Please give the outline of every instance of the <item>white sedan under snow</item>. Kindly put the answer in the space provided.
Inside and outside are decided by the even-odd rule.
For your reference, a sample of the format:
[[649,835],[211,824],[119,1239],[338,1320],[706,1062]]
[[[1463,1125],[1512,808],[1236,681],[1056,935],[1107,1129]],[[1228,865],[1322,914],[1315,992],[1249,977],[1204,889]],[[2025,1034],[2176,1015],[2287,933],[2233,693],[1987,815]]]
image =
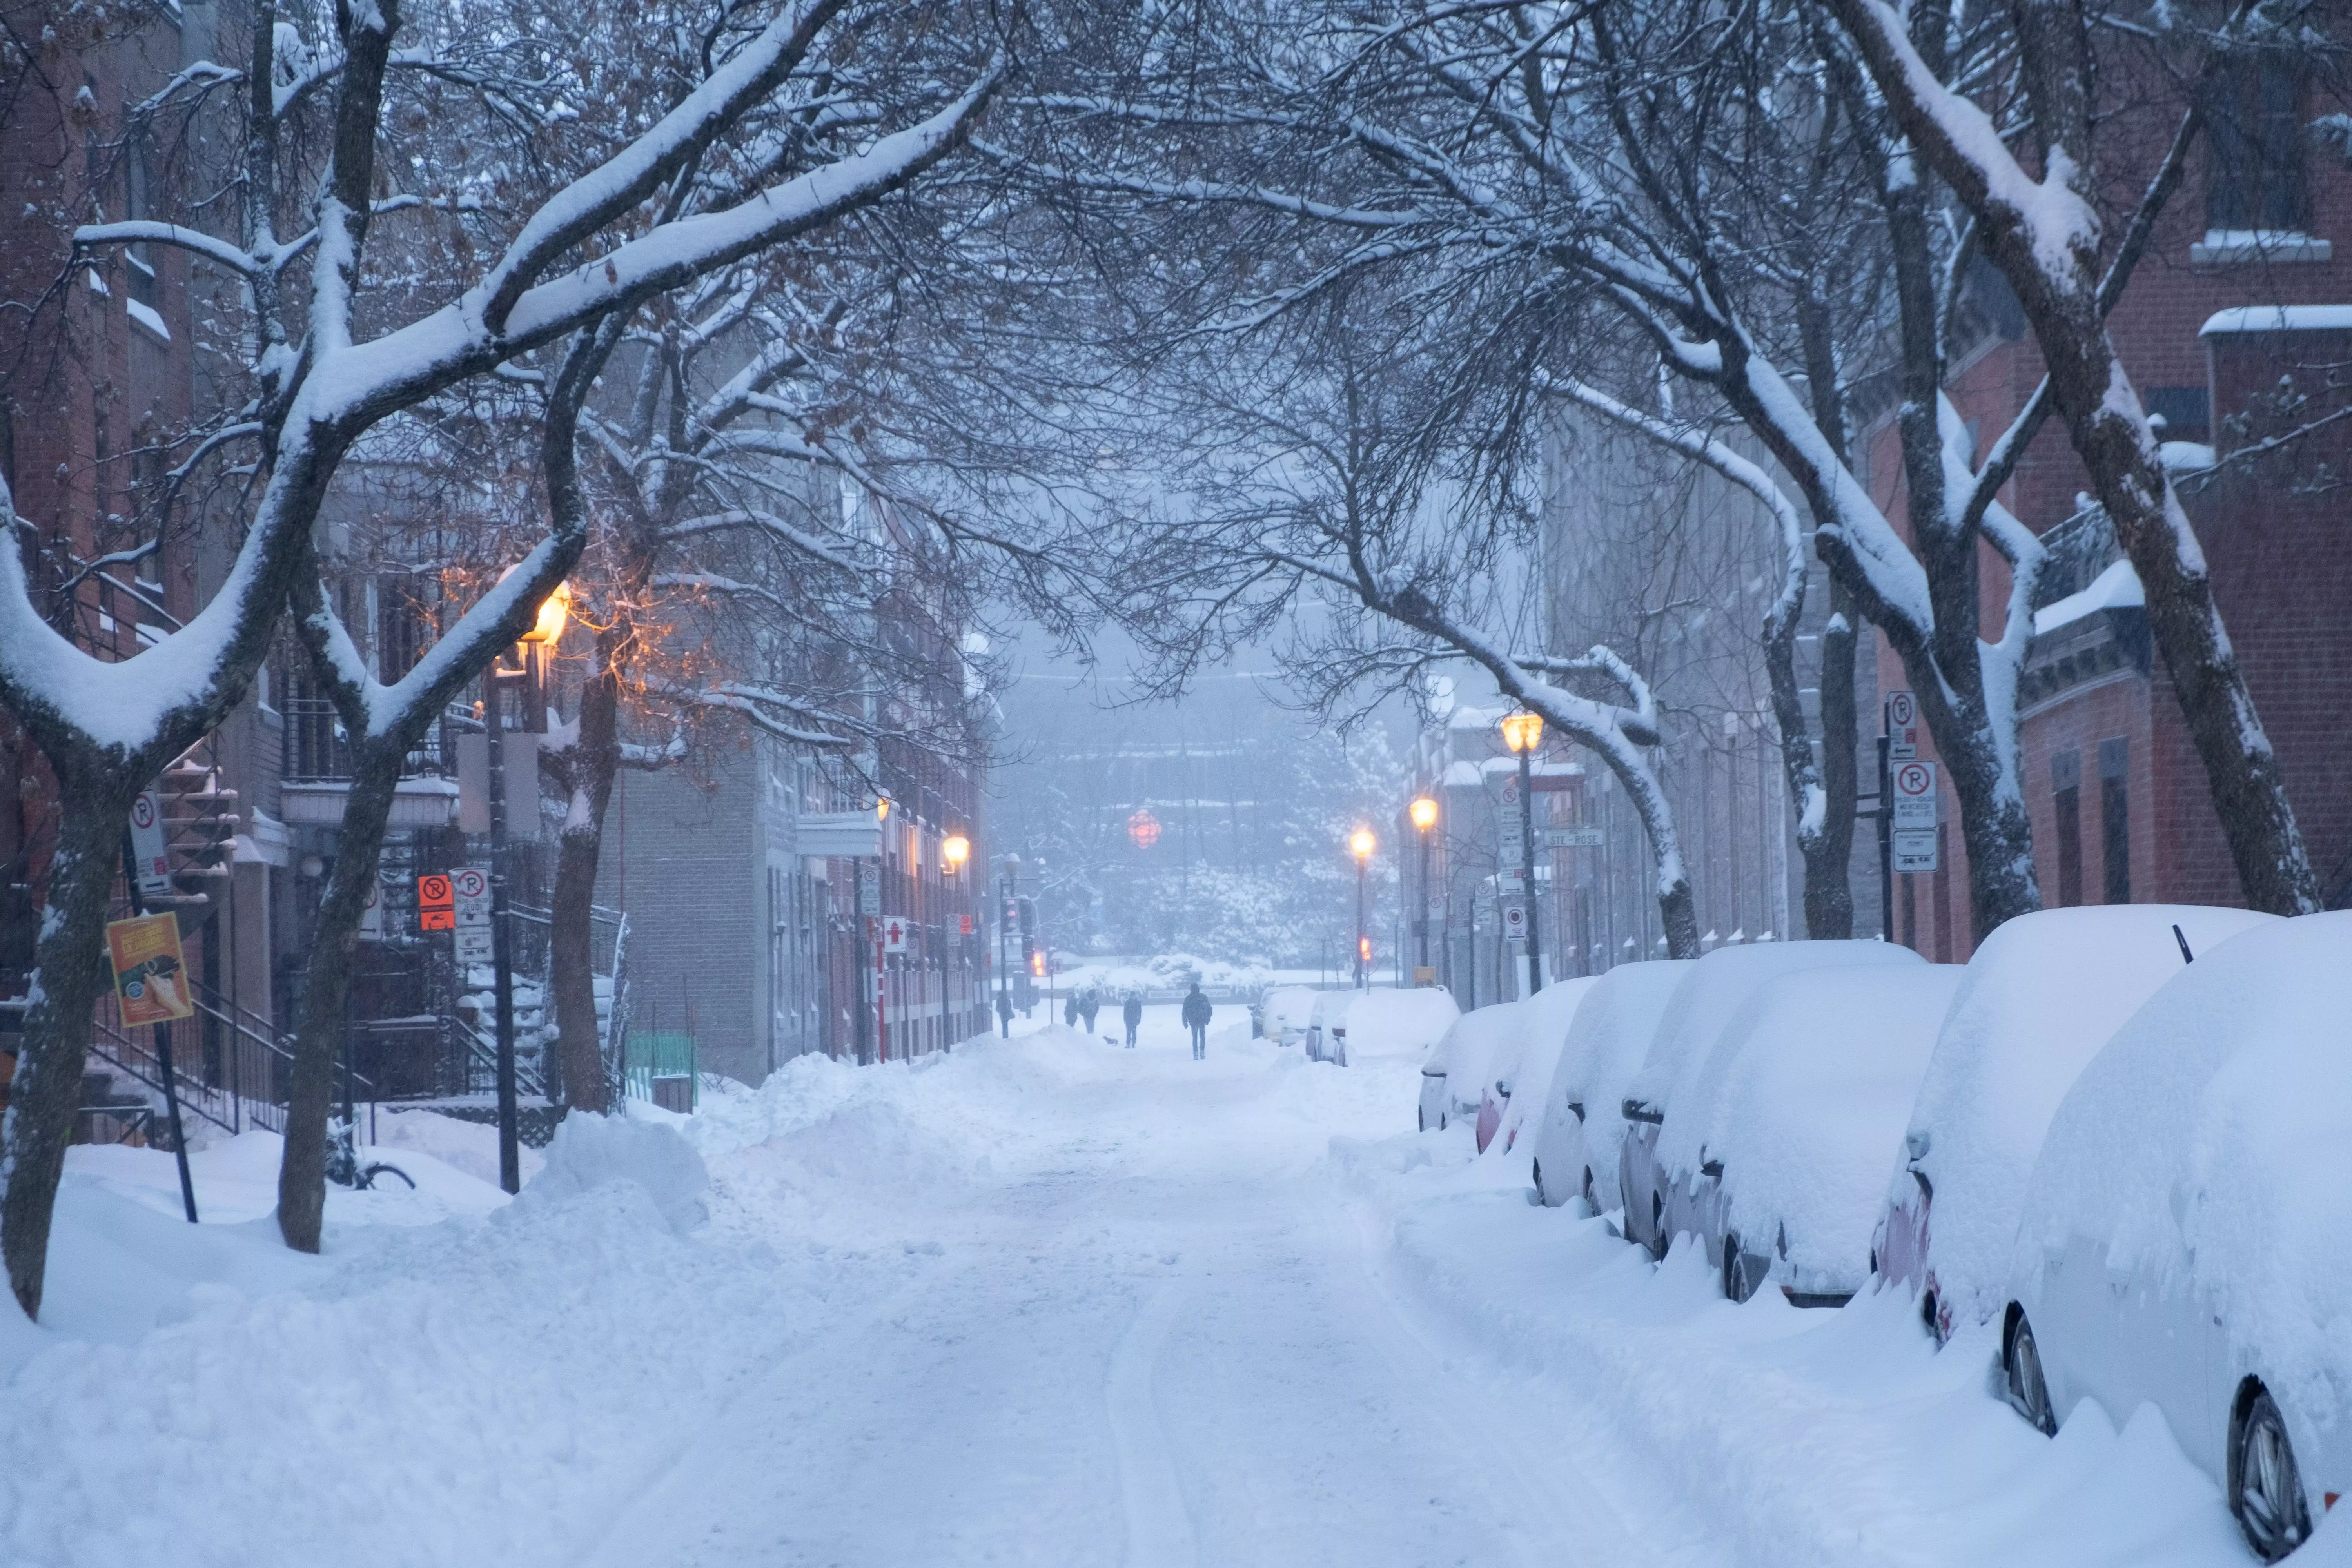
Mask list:
[[1838,964],[1783,973],[1757,988],[1725,1028],[1692,1090],[1672,1106],[1660,1131],[1658,1155],[1673,1193],[1668,1223],[1696,1235],[1716,1268],[1726,1298],[1742,1302],[1769,1280],[1799,1306],[1841,1306],[1870,1278],[1872,1234],[1891,1160],[1962,972],[1954,964]]
[[2082,1400],[2095,1400],[2118,1425],[2146,1403],[2162,1411],[2182,1452],[2220,1484],[2257,1554],[2273,1562],[2296,1548],[2352,1478],[2352,911],[2261,923],[2203,952],[2149,998],[2082,1072],[2059,1103],[2032,1173],[2012,1248],[2000,1366],[2011,1401],[2032,1424],[2053,1433]]
[[1621,1110],[1628,1085],[1643,1066],[1674,993],[1692,967],[1691,961],[1658,960],[1617,965],[1597,980],[1578,1008],[1543,1104],[1528,1111],[1538,1119],[1534,1151],[1534,1180],[1542,1203],[1558,1207],[1579,1196],[1598,1215],[1620,1207],[1619,1153],[1627,1125]]
[[1918,1295],[1924,1318],[1940,1341],[1967,1326],[1991,1321],[2003,1306],[2010,1250],[2032,1168],[2057,1106],[2082,1069],[2158,987],[2179,973],[2187,958],[2273,917],[2241,910],[2175,905],[2113,905],[2043,910],[2014,918],[1994,931],[1973,955],[1939,1036],[1909,1120],[1874,1241],[1874,1266],[1884,1278]]

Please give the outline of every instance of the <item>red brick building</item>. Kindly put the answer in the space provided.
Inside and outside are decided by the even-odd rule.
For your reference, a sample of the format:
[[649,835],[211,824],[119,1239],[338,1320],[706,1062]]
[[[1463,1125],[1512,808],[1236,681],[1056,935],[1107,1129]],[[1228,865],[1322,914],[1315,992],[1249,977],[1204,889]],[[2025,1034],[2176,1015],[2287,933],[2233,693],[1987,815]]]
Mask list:
[[[2110,325],[2126,367],[2151,414],[2162,416],[2175,478],[2210,566],[2215,597],[2238,652],[2330,906],[2352,901],[2352,756],[2342,715],[2352,687],[2352,422],[2329,424],[2257,456],[2262,445],[2342,408],[2352,374],[2352,163],[2307,132],[2312,121],[2337,108],[2288,61],[2272,61],[2233,84]],[[2053,552],[2037,604],[2036,633],[2020,684],[2021,772],[2043,903],[2182,901],[2235,905],[2243,900],[2201,768],[2140,608],[2138,584],[2099,520],[2076,502],[2088,480],[2055,420],[2044,428],[2001,499]],[[2040,357],[2013,298],[1989,268],[1979,270],[1977,341],[1956,360],[1949,392],[1986,447],[2021,408],[2042,375]],[[1895,879],[1896,937],[1937,961],[1965,961],[1972,946],[1958,804],[1945,784],[1940,869]],[[2156,100],[2111,122],[2116,143],[2145,153],[2114,160],[2122,191],[2167,144],[2175,108]],[[1870,489],[1895,519],[1903,517],[1901,463],[1889,412],[1865,437]],[[1989,547],[1982,552],[1981,627],[1999,637],[2010,574]],[[1883,689],[1908,683],[1882,638],[1876,663]]]

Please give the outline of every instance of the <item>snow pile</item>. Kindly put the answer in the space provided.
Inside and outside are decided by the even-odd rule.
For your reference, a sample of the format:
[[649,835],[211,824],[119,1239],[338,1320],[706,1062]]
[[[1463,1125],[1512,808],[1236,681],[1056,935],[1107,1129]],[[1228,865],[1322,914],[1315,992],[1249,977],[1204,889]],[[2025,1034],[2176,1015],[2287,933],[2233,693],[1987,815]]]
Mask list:
[[[360,1131],[374,1140],[363,1159],[386,1161],[406,1171],[412,1152],[425,1154],[494,1187],[499,1181],[499,1133],[495,1124],[459,1119],[431,1110],[404,1110],[379,1107],[371,1117],[362,1117]],[[519,1147],[520,1177],[527,1186],[545,1164],[543,1152],[526,1144]]]
[[1668,1113],[1661,1147],[1672,1134],[1674,1104],[1704,1078],[1709,1053],[1727,1025],[1749,996],[1766,982],[1781,974],[1839,964],[1917,964],[1925,962],[1908,948],[1874,941],[1810,941],[1719,948],[1699,959],[1677,990],[1660,1024],[1656,1039],[1643,1068],[1635,1075],[1624,1096]]
[[1348,1052],[1350,1061],[1420,1059],[1462,1015],[1451,994],[1437,988],[1394,989],[1376,988],[1356,994],[1353,1004],[1343,1012],[1327,1012],[1327,1020],[1335,1019],[1348,1029]]
[[[1620,1149],[1626,1131],[1621,1107],[1632,1081],[1645,1062],[1675,993],[1691,970],[1693,960],[1663,960],[1618,965],[1601,977],[1579,1007],[1552,1083],[1542,1105],[1535,1157],[1569,1180],[1547,1185],[1547,1199],[1572,1191],[1584,1166],[1591,1168],[1598,1207],[1603,1212],[1622,1206],[1618,1178]],[[1570,1105],[1584,1107],[1580,1120]]]
[[2205,952],[2154,994],[2082,1073],[2057,1109],[2031,1180],[2012,1265],[2025,1279],[2076,1237],[2106,1245],[2108,1270],[2189,1276],[2221,1318],[2242,1364],[2259,1368],[2290,1415],[2352,1409],[2352,1285],[2343,1263],[2352,1253],[2352,1053],[2344,1027],[2352,1012],[2352,911],[2263,924]]
[[2191,906],[2126,905],[2045,910],[2013,919],[1993,931],[1972,957],[1929,1062],[1907,1125],[1905,1145],[1917,1153],[1897,1156],[1887,1202],[1910,1200],[1916,1189],[1906,1165],[1913,1163],[1933,1186],[1928,1255],[1941,1301],[1954,1322],[1988,1321],[2006,1301],[2005,1274],[2029,1176],[2057,1105],[2083,1069],[2137,1008],[2183,968],[2175,923],[2200,957],[2238,932],[2276,919],[2250,911]]
[[1287,1030],[1304,1031],[1309,1024],[1319,993],[1309,987],[1283,985],[1272,987],[1265,992],[1261,1005],[1265,1038],[1280,1042]]
[[671,1231],[682,1236],[698,1227],[708,1217],[709,1176],[701,1155],[677,1129],[649,1120],[574,1114],[563,1119],[547,1150],[545,1168],[518,1201],[533,1207],[556,1204],[617,1181],[641,1186]]
[[1956,965],[1840,965],[1781,975],[1760,987],[1725,1031],[1717,1066],[1690,1115],[1679,1105],[1674,1115],[1700,1136],[1682,1169],[1695,1172],[1697,1155],[1722,1162],[1727,1225],[1752,1253],[1785,1244],[1772,1278],[1801,1292],[1852,1292],[1870,1274],[1868,1256],[1888,1161],[1896,1149],[1923,1073],[1962,973]]

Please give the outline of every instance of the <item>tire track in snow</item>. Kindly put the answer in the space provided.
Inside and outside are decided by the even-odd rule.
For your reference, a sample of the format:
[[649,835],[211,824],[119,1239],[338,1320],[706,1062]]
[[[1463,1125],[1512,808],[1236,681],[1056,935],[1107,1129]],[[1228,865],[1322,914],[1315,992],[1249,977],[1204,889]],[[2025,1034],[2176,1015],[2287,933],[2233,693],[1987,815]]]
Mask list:
[[1154,1375],[1163,1347],[1192,1289],[1186,1281],[1172,1280],[1160,1287],[1145,1304],[1114,1352],[1106,1377],[1105,1398],[1116,1453],[1128,1538],[1125,1562],[1129,1568],[1195,1568],[1198,1559],[1195,1535],[1154,1393]]

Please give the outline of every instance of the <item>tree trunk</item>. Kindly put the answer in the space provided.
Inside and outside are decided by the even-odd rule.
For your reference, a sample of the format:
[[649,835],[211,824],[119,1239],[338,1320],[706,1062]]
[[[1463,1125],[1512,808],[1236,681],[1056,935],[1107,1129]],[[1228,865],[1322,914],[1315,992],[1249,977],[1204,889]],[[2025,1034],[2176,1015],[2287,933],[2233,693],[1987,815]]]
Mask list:
[[145,781],[108,757],[57,770],[63,807],[48,883],[47,906],[7,1111],[0,1122],[0,1245],[12,1290],[27,1317],[38,1318],[53,1205],[79,1100],[97,998],[112,984],[103,930],[121,856],[122,837],[132,801]]
[[620,637],[617,626],[598,635],[596,676],[583,687],[569,811],[559,838],[559,858],[551,910],[551,981],[560,1035],[560,1056],[571,1109],[604,1114],[613,1110],[596,1015],[593,963],[593,899],[601,854],[602,829],[620,759],[617,731],[619,678],[609,658]]
[[1804,855],[1806,936],[1817,940],[1848,939],[1853,934],[1854,914],[1850,869],[1856,816],[1857,785],[1855,678],[1856,635],[1849,596],[1833,577],[1831,591],[1831,613],[1821,639],[1820,700],[1824,811],[1822,831],[1811,845],[1800,840]]
[[1667,942],[1669,958],[1694,959],[1701,955],[1693,888],[1686,877],[1678,877],[1669,883],[1663,876],[1657,898],[1664,933]]
[[338,1058],[343,1043],[346,1003],[358,960],[359,931],[368,894],[376,883],[381,850],[407,747],[402,736],[353,742],[352,774],[334,864],[320,910],[293,1045],[294,1057],[278,1190],[278,1225],[285,1242],[295,1250],[316,1253],[320,1247],[330,1121]]

